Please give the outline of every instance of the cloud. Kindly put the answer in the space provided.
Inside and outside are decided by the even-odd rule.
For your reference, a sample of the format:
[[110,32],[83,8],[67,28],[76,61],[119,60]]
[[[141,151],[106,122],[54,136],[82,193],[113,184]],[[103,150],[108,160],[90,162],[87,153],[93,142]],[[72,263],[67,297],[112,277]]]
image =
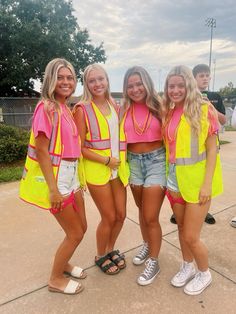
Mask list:
[[236,60],[236,36],[235,25],[236,7],[233,0],[220,1],[216,0],[205,1],[181,0],[175,2],[171,0],[147,0],[142,2],[131,0],[110,0],[96,1],[92,0],[82,1],[73,0],[74,13],[81,28],[87,28],[93,43],[98,44],[104,41],[104,46],[108,59],[105,65],[111,79],[111,86],[116,90],[121,90],[124,72],[129,67],[136,64],[146,67],[154,77],[159,88],[162,84],[161,80],[173,65],[180,64],[185,64],[191,67],[198,63],[208,63],[210,47],[210,28],[205,25],[206,18],[216,18],[216,26],[213,30],[212,63],[216,75],[215,84],[216,88],[224,86],[230,81],[236,82],[235,68]]

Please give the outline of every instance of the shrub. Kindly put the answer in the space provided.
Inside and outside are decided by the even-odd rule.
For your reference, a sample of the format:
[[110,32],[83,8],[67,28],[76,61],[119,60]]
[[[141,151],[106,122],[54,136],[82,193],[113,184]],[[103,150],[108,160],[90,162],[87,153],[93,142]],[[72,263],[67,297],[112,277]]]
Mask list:
[[22,160],[26,156],[29,139],[29,132],[26,131],[15,127],[2,124],[0,124],[0,163],[11,163],[15,161]]

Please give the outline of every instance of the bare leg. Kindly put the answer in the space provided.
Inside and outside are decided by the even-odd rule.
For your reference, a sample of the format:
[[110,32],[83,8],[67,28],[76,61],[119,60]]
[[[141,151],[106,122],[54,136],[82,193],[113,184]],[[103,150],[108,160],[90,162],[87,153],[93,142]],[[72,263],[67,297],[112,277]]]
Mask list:
[[143,186],[132,185],[131,188],[132,193],[137,207],[138,207],[139,211],[139,218],[140,228],[142,236],[144,242],[148,242],[147,228],[144,221],[142,213],[142,200]]
[[69,280],[69,279],[64,277],[63,274],[67,266],[69,261],[73,254],[75,250],[81,241],[84,235],[84,231],[81,224],[81,220],[79,214],[75,212],[71,204],[70,204],[60,212],[54,215],[54,216],[63,229],[66,235],[65,239],[63,241],[58,248],[55,256],[50,278],[49,281],[49,285],[59,289],[64,290]]
[[146,232],[148,237],[148,241],[150,256],[156,258],[158,257],[161,245],[162,239],[162,232],[161,227],[159,221],[159,215],[160,211],[164,198],[165,194],[165,190],[159,186],[153,186],[151,187],[144,187],[142,193],[142,214],[143,218],[146,228]]
[[[98,225],[96,233],[97,243],[97,257],[105,256],[108,252],[108,248],[113,228],[115,224],[116,217],[115,206],[113,198],[112,189],[109,181],[106,185],[100,186],[96,186],[89,184],[88,185],[89,190],[92,197],[99,211],[101,216],[101,220]],[[117,266],[114,266],[109,269],[109,272],[114,272],[117,270]],[[109,264],[110,262],[108,258],[107,260],[103,265]]]
[[126,193],[126,189],[122,183],[119,178],[110,181],[112,190],[112,193],[115,205],[116,218],[115,223],[112,230],[110,240],[107,248],[108,252],[112,251],[114,248],[115,243],[122,228],[126,215],[126,199],[127,201]]

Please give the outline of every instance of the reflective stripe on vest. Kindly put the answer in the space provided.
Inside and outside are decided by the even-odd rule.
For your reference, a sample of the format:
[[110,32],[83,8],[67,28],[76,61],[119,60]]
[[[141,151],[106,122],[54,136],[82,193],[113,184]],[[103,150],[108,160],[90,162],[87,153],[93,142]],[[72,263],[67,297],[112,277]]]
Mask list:
[[199,151],[199,138],[194,135],[192,130],[191,135],[191,152],[190,156],[192,157],[180,158],[176,158],[176,165],[191,165],[204,160],[206,159],[206,151],[203,152],[199,154],[198,149]]
[[[53,166],[59,166],[61,157],[57,155],[53,154],[56,145],[57,133],[57,127],[59,120],[59,116],[57,112],[54,112],[53,116],[54,120],[53,126],[52,128],[52,132],[49,145],[49,153],[51,161]],[[37,156],[35,147],[31,145],[29,145],[27,154],[29,157],[30,158],[34,160],[37,160]]]
[[[176,165],[192,165],[198,162],[200,162],[204,160],[206,160],[206,151],[203,152],[199,154],[198,149],[199,151],[199,137],[197,137],[193,134],[193,130],[191,133],[191,157],[181,158],[176,158]],[[219,152],[219,146],[217,146],[217,152]]]
[[91,141],[87,140],[85,140],[85,147],[99,150],[103,150],[110,149],[111,147],[111,143],[110,139],[101,140],[101,136],[100,129],[98,124],[96,115],[93,108],[92,104],[86,104],[84,107],[84,108],[88,117],[88,121],[90,129],[93,132],[90,132],[91,136]]

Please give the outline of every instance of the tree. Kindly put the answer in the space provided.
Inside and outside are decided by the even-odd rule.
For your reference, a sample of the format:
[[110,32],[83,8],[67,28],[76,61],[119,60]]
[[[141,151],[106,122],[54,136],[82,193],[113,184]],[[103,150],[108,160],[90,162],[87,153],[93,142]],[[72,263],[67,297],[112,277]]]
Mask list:
[[87,65],[96,62],[105,62],[106,58],[103,43],[96,47],[92,44],[87,30],[81,30],[73,13],[72,1],[60,0],[23,0],[19,1],[11,0],[0,0],[0,96],[15,96],[21,90],[28,92],[33,88],[34,84],[33,80],[38,79],[42,80],[43,72],[47,63],[52,59],[56,57],[61,57],[65,58],[73,64],[76,70],[79,79],[81,79],[82,72]]
[[220,88],[219,92],[221,95],[222,96],[228,97],[229,96],[236,96],[236,86],[235,88],[232,82],[229,82],[228,85],[222,88]]

